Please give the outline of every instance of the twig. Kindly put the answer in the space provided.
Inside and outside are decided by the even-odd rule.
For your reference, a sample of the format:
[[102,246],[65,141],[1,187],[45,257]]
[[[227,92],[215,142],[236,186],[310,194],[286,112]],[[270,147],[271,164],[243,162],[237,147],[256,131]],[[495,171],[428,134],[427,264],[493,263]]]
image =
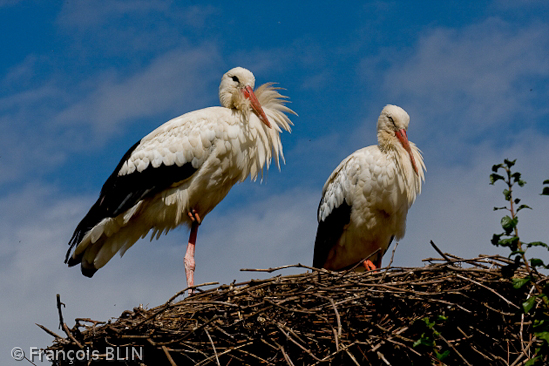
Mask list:
[[63,339],[63,337],[62,337],[50,330],[44,326],[37,323],[35,323],[35,324],[47,333],[51,335],[57,339]]
[[454,346],[449,342],[448,341],[443,335],[439,333],[438,336],[461,358],[466,365],[472,366]]
[[219,282],[208,282],[206,283],[199,284],[197,285],[189,286],[182,290],[177,293],[168,300],[165,304],[166,305],[170,304],[176,298],[184,294],[186,291],[191,290],[197,289],[200,287],[214,285],[219,284]]
[[63,329],[69,338],[71,340],[81,349],[85,348],[82,345],[74,336],[70,331],[68,327],[64,321],[62,313],[61,306],[65,306],[65,304],[61,302],[60,298],[60,294],[56,294],[57,304],[58,314],[59,316],[60,328]]
[[383,361],[384,361],[385,364],[391,366],[391,365],[381,352],[377,351],[377,354],[379,358]]
[[335,304],[334,300],[331,298],[330,297],[330,302],[334,310],[337,322],[338,328],[337,335],[339,340],[340,337],[341,339],[342,331],[342,326],[339,313]]
[[480,283],[469,278],[467,278],[458,274],[456,276],[464,280],[469,281],[475,284],[484,288],[493,293],[505,301],[507,304],[512,306],[518,309],[520,309],[520,307],[515,304],[511,302],[500,294],[492,289]]
[[218,366],[221,366],[219,360],[216,349],[215,345],[207,329],[204,329],[205,332],[212,346],[215,356],[216,362]]
[[395,241],[395,245],[392,251],[391,258],[389,264],[386,266],[389,268],[391,267],[393,262],[395,253],[397,248],[399,244],[398,240],[396,243]]
[[[525,313],[521,314],[521,319],[519,335],[521,340],[521,344],[522,352],[528,357],[525,350],[524,345],[523,329],[524,325]],[[526,300],[528,300],[531,296],[535,288],[536,287],[532,286],[527,296]]]
[[240,271],[245,272],[262,272],[271,273],[282,269],[293,268],[303,268],[311,270],[318,270],[318,268],[307,266],[300,263],[292,265],[286,265],[277,267],[273,267],[266,269],[260,269],[246,268],[240,269]]
[[284,347],[280,346],[280,349],[286,362],[287,362],[289,366],[295,366],[291,359],[290,358],[287,354],[284,349]]
[[345,351],[355,364],[355,365],[360,366],[361,366],[353,355],[349,350],[349,348],[345,348]]
[[63,327],[64,321],[62,313],[61,306],[65,306],[65,304],[61,302],[60,298],[60,294],[56,294],[57,305],[59,320],[59,329],[62,329]]
[[447,261],[450,262],[452,262],[452,260],[438,248],[432,240],[431,239],[430,243],[433,248]]
[[172,366],[177,366],[177,364],[176,364],[171,356],[167,347],[163,345],[162,347],[161,347],[165,354],[167,358],[171,365]]

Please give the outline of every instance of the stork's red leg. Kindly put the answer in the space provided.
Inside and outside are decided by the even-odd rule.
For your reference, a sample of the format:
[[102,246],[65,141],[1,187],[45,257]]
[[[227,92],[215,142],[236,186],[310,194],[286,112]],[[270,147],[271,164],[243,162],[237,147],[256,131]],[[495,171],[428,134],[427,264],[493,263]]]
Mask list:
[[368,259],[363,262],[363,266],[367,269],[366,270],[374,271],[381,267],[382,258],[383,256],[382,254],[378,254],[375,260],[375,263]]
[[367,270],[373,271],[377,269],[376,265],[370,260],[368,259],[363,262],[363,265],[366,269]]
[[[190,212],[188,214],[192,221],[192,225],[187,248],[186,253],[184,259],[185,269],[187,281],[187,287],[193,286],[194,284],[195,259],[195,248],[197,236],[198,228],[201,222],[200,216],[194,209]],[[193,289],[189,290],[189,295],[193,295]]]

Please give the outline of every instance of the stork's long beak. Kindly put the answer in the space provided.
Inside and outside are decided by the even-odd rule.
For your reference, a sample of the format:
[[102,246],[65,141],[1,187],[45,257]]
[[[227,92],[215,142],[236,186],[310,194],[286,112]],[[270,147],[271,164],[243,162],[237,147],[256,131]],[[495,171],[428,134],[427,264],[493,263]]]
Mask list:
[[258,117],[267,127],[271,128],[271,125],[266,115],[263,110],[263,109],[251,87],[250,86],[246,86],[242,91],[243,95],[248,99],[250,100],[252,109],[253,111]]
[[395,131],[396,137],[397,137],[404,148],[409,154],[413,168],[416,174],[418,174],[418,168],[417,168],[413,154],[411,150],[410,144],[408,139],[407,136],[406,130],[402,129],[401,130]]

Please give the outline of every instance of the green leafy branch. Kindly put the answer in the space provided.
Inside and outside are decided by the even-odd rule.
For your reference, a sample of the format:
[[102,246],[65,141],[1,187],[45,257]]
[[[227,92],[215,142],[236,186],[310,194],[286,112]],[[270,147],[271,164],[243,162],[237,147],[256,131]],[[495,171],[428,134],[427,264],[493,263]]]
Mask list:
[[[549,269],[549,267],[540,258],[533,258],[527,261],[526,254],[527,249],[533,247],[542,247],[549,249],[548,245],[540,241],[524,243],[520,240],[518,232],[518,212],[524,209],[532,209],[528,205],[520,204],[521,200],[513,197],[513,189],[515,184],[522,188],[527,182],[521,179],[521,172],[512,172],[512,168],[515,164],[516,160],[512,160],[505,159],[503,164],[497,164],[492,167],[493,172],[490,176],[490,184],[494,185],[495,182],[501,180],[506,184],[507,188],[503,190],[503,194],[509,205],[501,207],[494,207],[494,210],[505,210],[509,211],[510,215],[505,215],[501,220],[501,226],[505,232],[498,234],[494,234],[491,241],[493,245],[506,247],[510,248],[511,252],[510,257],[514,257],[515,262],[518,266],[522,260],[529,274],[537,272],[537,268],[542,268]],[[542,194],[549,195],[549,187],[545,187]],[[505,175],[498,174],[500,169],[503,169]],[[549,180],[545,180],[544,184],[549,184]]]
[[[527,249],[534,247],[541,247],[549,250],[549,246],[545,242],[538,241],[527,243],[521,241],[518,232],[518,213],[524,209],[532,209],[528,205],[522,204],[520,199],[513,196],[515,184],[522,188],[526,183],[521,177],[521,173],[511,171],[517,160],[505,159],[503,163],[494,165],[490,177],[490,184],[494,185],[496,181],[503,181],[507,187],[503,190],[504,199],[508,202],[508,206],[494,207],[494,210],[506,210],[510,213],[501,219],[501,225],[504,231],[499,234],[494,234],[491,241],[494,246],[508,247],[511,251],[510,257],[515,261],[501,271],[510,278],[517,268],[523,264],[528,274],[525,278],[512,278],[514,288],[519,289],[525,286],[531,286],[536,290],[534,294],[528,296],[522,304],[522,309],[525,314],[532,314],[534,334],[542,343],[535,351],[534,357],[527,361],[525,365],[530,366],[547,359],[549,352],[549,309],[548,288],[547,284],[542,286],[538,269],[549,269],[549,265],[545,264],[541,258],[527,258]],[[545,180],[541,195],[549,196],[549,180]],[[502,169],[503,173],[499,174]]]

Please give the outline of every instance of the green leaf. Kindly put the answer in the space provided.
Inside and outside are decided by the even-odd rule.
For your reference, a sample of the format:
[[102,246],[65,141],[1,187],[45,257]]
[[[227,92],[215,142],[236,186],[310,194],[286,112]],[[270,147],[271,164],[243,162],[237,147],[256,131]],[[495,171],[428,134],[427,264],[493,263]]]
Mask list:
[[523,286],[527,284],[531,281],[531,277],[528,277],[524,278],[513,278],[512,281],[513,282],[513,286],[515,289],[519,289],[523,287]]
[[438,315],[436,320],[439,321],[445,321],[449,318],[446,316],[442,315]]
[[430,318],[426,317],[424,318],[423,319],[423,320],[428,328],[430,328],[430,329],[436,324],[435,321],[431,321]]
[[515,204],[519,204],[519,203],[521,200],[522,199],[516,198],[514,201]]
[[516,212],[518,213],[520,210],[528,208],[526,209],[533,209],[527,205],[523,204],[524,205],[520,205],[517,209]]
[[512,179],[513,177],[514,182],[518,182],[519,181],[521,177],[521,173],[520,172],[516,172],[511,175]]
[[543,340],[549,344],[549,332],[538,332],[540,333],[535,333],[535,335],[538,339],[542,339]]
[[525,244],[528,248],[533,247],[543,247],[549,249],[549,245],[540,241],[536,241],[538,242],[525,243]]
[[498,174],[494,173],[490,175],[490,184],[494,185],[493,184],[497,181],[500,180],[504,180],[504,177]]
[[426,337],[423,333],[421,337],[421,338],[416,341],[413,343],[413,347],[417,347],[417,346],[421,345],[429,347],[434,347],[434,342],[430,337]]
[[525,366],[533,366],[540,358],[540,356],[537,356],[527,361],[524,365]]
[[515,182],[521,187],[523,187],[527,182],[523,180],[519,180]]
[[537,297],[535,295],[531,297],[524,302],[522,304],[523,309],[526,314],[532,309],[535,304]]
[[491,240],[492,245],[498,246],[499,244],[500,239],[503,234],[493,234],[493,236]]
[[544,180],[543,183],[544,184],[549,184],[549,178],[548,180]]
[[503,168],[503,164],[497,164],[492,166],[492,170],[495,174],[502,166]]
[[435,352],[437,359],[441,361],[450,355],[450,350],[447,350],[441,353],[438,353],[435,349]]
[[494,211],[499,210],[505,210],[508,208],[506,207],[494,207],[493,209]]
[[511,191],[507,189],[504,189],[503,192],[503,194],[505,198],[505,200],[509,201],[511,198]]
[[549,195],[549,187],[544,187],[542,192],[541,195]]
[[530,264],[534,267],[545,267],[543,260],[542,260],[538,258],[531,258],[530,260]]
[[539,320],[535,319],[534,322],[534,323],[533,327],[535,328],[543,326],[545,322],[545,320]]
[[[510,238],[500,240],[498,243],[498,245],[506,247],[510,247],[513,251],[516,251],[516,248],[518,244],[519,238],[515,236]],[[523,253],[521,252],[517,252],[521,254]],[[516,253],[511,253],[514,254]]]
[[510,216],[506,215],[501,220],[501,225],[507,235],[511,234],[513,230],[514,230],[518,223],[518,217],[512,218]]
[[520,250],[513,250],[510,255],[510,256],[515,255],[519,255],[515,258],[518,259],[520,263],[520,256],[526,253],[524,252],[526,251]]
[[511,161],[512,160],[504,159],[504,165],[505,163],[507,167],[510,168],[515,165],[516,159]]

